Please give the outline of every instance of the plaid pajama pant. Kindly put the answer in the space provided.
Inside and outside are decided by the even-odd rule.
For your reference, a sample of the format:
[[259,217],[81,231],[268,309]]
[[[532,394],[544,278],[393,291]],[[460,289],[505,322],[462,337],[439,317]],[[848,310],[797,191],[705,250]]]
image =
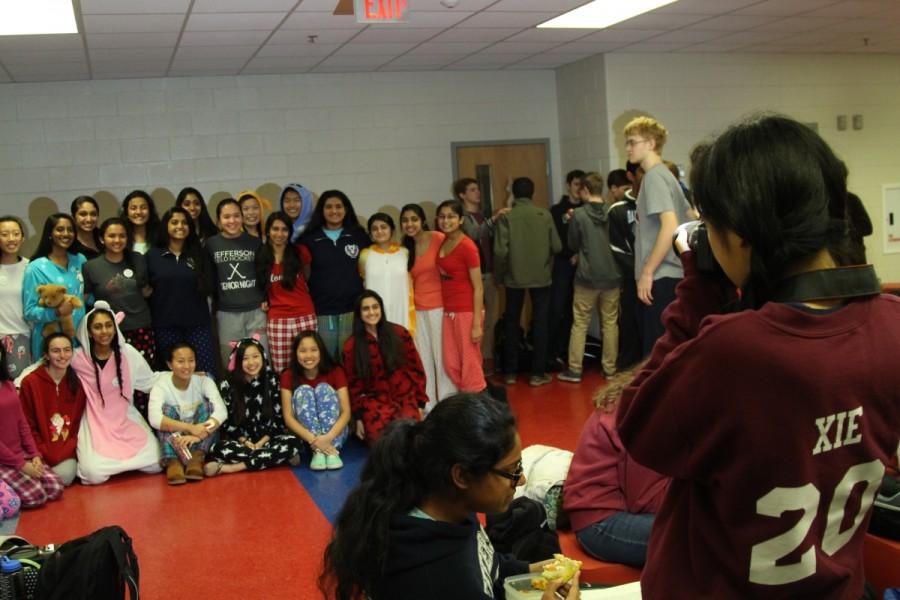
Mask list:
[[48,501],[60,498],[64,489],[63,481],[48,466],[41,478],[32,478],[19,470],[5,465],[0,465],[0,479],[8,484],[19,496],[23,508],[39,507]]
[[[213,411],[212,403],[205,399],[197,408],[192,418],[187,418],[181,415],[179,407],[165,402],[162,409],[163,415],[172,419],[192,424],[199,424],[208,420]],[[166,460],[179,457],[173,445],[173,432],[167,432],[159,430],[157,434],[162,451],[162,458]],[[203,440],[190,446],[190,451],[198,450],[207,454],[212,446],[218,438],[218,431]]]
[[273,370],[279,374],[290,366],[291,359],[290,354],[293,339],[299,332],[317,329],[317,318],[315,314],[309,314],[296,317],[275,318],[267,320],[267,334],[269,345],[269,349]]

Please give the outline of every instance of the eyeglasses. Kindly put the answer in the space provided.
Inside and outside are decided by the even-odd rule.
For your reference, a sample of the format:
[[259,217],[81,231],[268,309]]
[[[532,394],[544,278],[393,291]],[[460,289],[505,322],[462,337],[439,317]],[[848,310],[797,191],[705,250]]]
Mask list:
[[626,148],[633,147],[641,143],[643,143],[647,141],[646,139],[627,139],[624,144]]
[[512,481],[513,487],[517,486],[524,475],[524,469],[521,459],[517,464],[514,471],[510,472],[495,468],[491,468],[490,472],[509,480]]

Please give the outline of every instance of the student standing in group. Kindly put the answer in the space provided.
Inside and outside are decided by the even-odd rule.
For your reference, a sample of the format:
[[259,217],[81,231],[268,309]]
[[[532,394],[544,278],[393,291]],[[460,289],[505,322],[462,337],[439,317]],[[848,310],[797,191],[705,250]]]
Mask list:
[[563,249],[554,255],[551,281],[548,336],[548,370],[560,370],[566,357],[572,321],[572,307],[576,261],[575,252],[568,246],[567,237],[572,211],[581,205],[580,193],[581,179],[584,175],[584,171],[576,169],[566,174],[566,194],[549,209]]
[[[193,224],[193,228],[201,243],[210,237],[217,234],[218,231],[210,215],[204,199],[201,193],[196,189],[192,187],[185,187],[179,193],[176,199],[175,207],[184,208],[190,216]],[[155,239],[150,241],[155,243]]]
[[41,454],[33,438],[14,384],[8,373],[5,363],[6,357],[5,349],[0,346],[0,480],[11,486],[21,500],[21,505],[25,508],[41,506],[48,501],[58,499],[63,494],[64,482],[47,464]]
[[270,204],[266,201],[258,194],[251,190],[246,190],[239,193],[237,197],[241,210],[244,230],[250,235],[263,241],[265,240],[263,226],[263,204]]
[[637,163],[627,163],[627,170],[619,169],[611,171],[607,179],[612,203],[609,209],[609,241],[612,252],[620,273],[622,282],[619,300],[619,351],[617,361],[617,368],[624,368],[639,362],[643,355],[641,328],[638,307],[639,302],[634,274],[635,270],[635,254],[636,200],[643,171]]
[[125,197],[122,204],[121,217],[125,219],[129,229],[128,236],[130,243],[130,249],[141,254],[145,254],[155,241],[160,222],[154,202],[147,192],[140,190],[134,190]]
[[503,206],[496,209],[492,216],[485,217],[481,204],[481,190],[477,180],[470,178],[463,178],[456,181],[453,186],[454,199],[461,203],[464,211],[462,230],[477,246],[481,268],[483,298],[482,302],[485,312],[481,342],[481,353],[485,361],[486,374],[493,373],[494,343],[494,329],[498,316],[498,308],[499,302],[493,266],[493,245],[494,225],[497,218],[511,210]]
[[532,302],[531,328],[533,351],[529,386],[540,386],[552,382],[552,377],[546,375],[548,338],[548,316],[553,257],[562,247],[550,212],[533,204],[534,182],[526,176],[513,180],[512,189],[515,199],[512,211],[498,219],[494,242],[495,274],[506,290],[506,306],[504,316],[505,341],[503,351],[505,380],[508,385],[515,383],[518,370],[518,355],[521,316],[526,290]]
[[101,252],[100,239],[97,228],[99,217],[99,205],[92,196],[79,196],[72,201],[70,211],[75,223],[76,233],[76,239],[71,248],[72,253],[81,253],[89,260],[98,256]]
[[187,480],[196,481],[204,479],[204,461],[212,446],[218,440],[218,429],[227,417],[227,409],[212,378],[196,374],[196,355],[188,343],[181,342],[169,347],[165,361],[170,372],[161,372],[151,392],[148,410],[149,423],[156,430],[166,471],[167,482],[171,485],[184,484]]
[[78,433],[86,404],[86,395],[71,364],[73,353],[72,341],[65,333],[57,332],[45,337],[43,343],[43,354],[40,364],[21,380],[20,396],[24,413],[41,456],[68,487],[74,480],[77,472],[76,447]]
[[24,317],[23,294],[23,284],[28,260],[19,255],[24,237],[24,226],[19,218],[12,216],[1,216],[0,221],[0,341],[7,353],[7,368],[10,376],[16,378],[31,362],[30,328]]
[[65,300],[56,308],[44,307],[39,304],[38,286],[45,284],[56,284],[65,286],[67,294],[74,296],[83,303],[84,295],[82,268],[86,261],[82,254],[73,254],[70,250],[75,238],[75,226],[72,217],[63,213],[55,213],[46,219],[38,246],[26,268],[22,286],[22,292],[25,320],[33,324],[31,339],[31,353],[33,357],[41,356],[41,347],[45,326],[56,321],[62,316],[71,315],[76,330],[85,313],[84,306],[75,307],[70,300]]
[[364,288],[358,267],[359,256],[362,249],[369,246],[370,240],[361,226],[349,198],[340,190],[328,190],[320,196],[309,224],[300,241],[307,249],[310,255],[308,285],[315,305],[318,322],[317,330],[330,353],[339,361],[344,342],[352,332],[354,303]]
[[319,335],[314,331],[303,331],[296,336],[292,345],[291,366],[281,374],[280,384],[282,411],[285,426],[298,438],[309,445],[313,454],[310,464],[311,470],[318,471],[343,468],[340,452],[348,437],[351,412],[347,379],[342,367],[334,362]]
[[238,342],[234,350],[228,373],[219,386],[222,398],[228,410],[228,419],[222,428],[227,439],[220,439],[212,446],[204,471],[207,476],[245,471],[256,471],[276,466],[288,462],[298,464],[302,443],[293,433],[285,433],[280,390],[280,377],[274,372],[266,359],[265,350],[256,339],[246,338]]
[[314,305],[308,289],[304,271],[305,262],[303,258],[305,247],[298,247],[290,243],[292,221],[284,212],[275,212],[266,219],[265,242],[258,251],[256,258],[257,281],[265,290],[268,304],[267,319],[267,334],[273,369],[279,376],[290,364],[292,343],[295,336],[302,331],[316,329],[317,323]]
[[459,201],[447,200],[438,205],[437,216],[438,225],[446,237],[438,253],[437,264],[442,276],[443,321],[442,332],[444,367],[449,378],[461,392],[481,392],[487,387],[484,375],[481,342],[484,331],[482,279],[478,248],[462,229],[464,210]]
[[290,238],[291,243],[297,243],[307,227],[313,214],[315,201],[313,195],[308,189],[297,183],[288,183],[283,190],[280,199],[280,210],[290,218],[292,225],[292,230]]
[[265,296],[257,284],[256,255],[260,247],[260,240],[244,231],[240,205],[235,199],[229,198],[220,202],[217,208],[217,218],[221,233],[206,240],[205,250],[212,264],[216,282],[215,306],[219,347],[222,364],[226,363],[232,347],[230,343],[245,337],[258,335],[264,348],[267,344],[266,331]]
[[163,215],[157,244],[145,255],[149,284],[153,291],[149,299],[157,356],[165,355],[169,347],[178,342],[188,342],[194,349],[199,370],[215,375],[217,371],[211,331],[211,321],[207,298],[212,288],[210,267],[204,256],[189,213],[183,208],[173,207]]
[[429,231],[423,209],[417,204],[407,204],[401,209],[400,220],[404,233],[403,242],[409,256],[407,269],[413,281],[413,295],[416,313],[416,326],[414,338],[425,372],[428,401],[425,408],[426,414],[442,399],[456,392],[456,388],[444,369],[442,333],[443,321],[443,303],[440,272],[437,266],[437,258],[445,237],[444,233]]
[[344,365],[349,381],[351,406],[357,419],[356,435],[370,445],[375,442],[387,425],[397,419],[407,418],[420,419],[428,399],[425,393],[425,376],[419,356],[409,332],[401,326],[388,321],[383,310],[383,301],[376,291],[366,290],[358,298],[354,313],[353,334],[344,345]]
[[150,393],[158,375],[153,372],[140,353],[123,339],[115,320],[115,315],[105,301],[98,301],[82,321],[78,330],[79,348],[75,353],[72,363],[87,397],[87,403],[78,433],[77,454],[77,475],[84,484],[101,484],[114,474],[137,470],[155,474],[161,470],[159,462],[160,452],[158,443],[152,431],[132,402],[134,389]]
[[412,282],[408,269],[409,255],[408,249],[394,241],[395,223],[389,215],[380,212],[372,215],[367,222],[372,245],[360,251],[359,268],[366,289],[376,291],[384,301],[384,310],[387,320],[402,326],[414,336],[416,324]]
[[679,223],[685,222],[689,205],[678,181],[662,161],[661,154],[669,133],[663,125],[651,117],[635,117],[624,128],[626,152],[629,161],[640,164],[645,172],[637,199],[637,213],[635,275],[642,325],[643,342],[642,347],[644,356],[649,354],[654,343],[664,332],[661,316],[664,309],[674,298],[676,285],[683,275],[682,267],[672,248],[672,236]]
[[574,318],[571,332],[567,370],[557,377],[562,381],[581,382],[586,336],[596,304],[600,318],[602,338],[602,350],[601,367],[604,377],[610,378],[617,371],[618,336],[618,310],[621,278],[610,247],[608,207],[603,198],[603,178],[597,173],[592,172],[583,177],[579,192],[585,204],[575,210],[568,229],[569,247],[578,254],[573,303]]

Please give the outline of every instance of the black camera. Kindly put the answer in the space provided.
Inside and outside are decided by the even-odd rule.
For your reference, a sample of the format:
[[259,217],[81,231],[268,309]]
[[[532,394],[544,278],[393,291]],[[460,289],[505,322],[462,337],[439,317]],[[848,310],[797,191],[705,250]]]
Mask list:
[[673,248],[676,254],[680,256],[680,252],[675,242],[678,237],[686,234],[687,238],[687,244],[691,250],[695,253],[697,269],[702,273],[717,274],[724,274],[720,266],[717,262],[714,256],[709,243],[708,232],[705,223],[699,220],[685,223],[681,225],[677,228],[673,237]]

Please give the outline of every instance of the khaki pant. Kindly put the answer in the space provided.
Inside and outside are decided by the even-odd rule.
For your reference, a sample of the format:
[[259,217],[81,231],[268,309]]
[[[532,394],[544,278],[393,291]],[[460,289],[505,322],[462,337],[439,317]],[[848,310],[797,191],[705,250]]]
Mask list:
[[579,374],[582,370],[587,331],[595,304],[599,311],[601,321],[602,341],[602,368],[605,374],[615,373],[618,348],[618,310],[620,289],[599,290],[582,287],[576,284],[574,289],[573,312],[573,323],[571,331],[568,355],[568,369]]

